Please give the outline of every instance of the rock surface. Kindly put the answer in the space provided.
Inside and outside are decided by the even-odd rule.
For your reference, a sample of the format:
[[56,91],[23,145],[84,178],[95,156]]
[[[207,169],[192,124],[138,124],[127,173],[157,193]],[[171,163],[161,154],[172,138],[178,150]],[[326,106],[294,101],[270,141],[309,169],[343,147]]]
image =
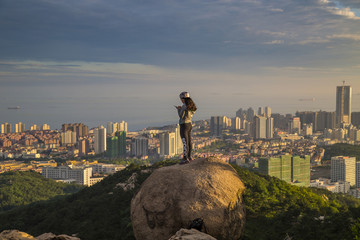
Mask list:
[[68,236],[69,235],[57,235],[50,233],[45,233],[35,238],[27,233],[16,230],[4,230],[4,231],[0,233],[0,240],[80,240],[80,238]]
[[16,230],[5,230],[0,233],[0,240],[35,240],[37,239],[27,233]]
[[177,233],[168,240],[216,240],[215,238],[209,235],[194,229],[180,229]]
[[131,217],[135,238],[139,240],[167,240],[176,233],[178,229],[187,228],[192,221],[197,218],[203,218],[208,234],[219,240],[232,239],[236,240],[240,238],[245,224],[245,214],[244,205],[242,201],[242,194],[245,188],[236,171],[229,165],[215,158],[206,158],[204,159],[197,159],[189,164],[181,165],[175,165],[158,169],[153,172],[143,184],[140,189],[131,202]]

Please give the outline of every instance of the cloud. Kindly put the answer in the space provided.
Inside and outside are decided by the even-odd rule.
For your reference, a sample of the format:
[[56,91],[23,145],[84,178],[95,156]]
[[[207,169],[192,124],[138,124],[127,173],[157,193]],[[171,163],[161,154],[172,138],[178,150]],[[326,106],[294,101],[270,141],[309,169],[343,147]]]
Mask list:
[[264,44],[271,45],[273,45],[284,44],[284,40],[273,40],[269,42],[264,42]]
[[[349,19],[359,20],[360,18],[360,16],[359,16],[356,14],[356,10],[352,10],[352,8],[348,6],[345,7],[341,2],[342,1],[326,0],[319,0],[320,4],[322,4],[326,6],[326,10],[336,15],[344,16],[345,17]],[[359,10],[357,10],[357,11],[360,14]]]
[[360,34],[335,34],[328,37],[331,39],[347,39],[355,41],[360,41]]
[[271,10],[269,11],[276,12],[284,12],[284,10],[279,8],[272,8],[268,10]]

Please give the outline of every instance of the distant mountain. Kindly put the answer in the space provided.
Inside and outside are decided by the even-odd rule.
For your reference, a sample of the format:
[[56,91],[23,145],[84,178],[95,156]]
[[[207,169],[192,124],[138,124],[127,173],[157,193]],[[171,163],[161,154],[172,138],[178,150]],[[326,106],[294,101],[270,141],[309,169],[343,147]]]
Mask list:
[[38,173],[34,172],[9,172],[0,174],[0,211],[8,210],[14,207],[29,204],[38,201],[48,200],[56,196],[69,194],[77,192],[83,187],[79,185],[71,184],[59,183],[53,180],[44,178],[43,176]]
[[[288,236],[293,239],[353,239],[360,236],[360,201],[351,197],[340,194],[333,194],[327,191],[293,186],[276,178],[257,174],[238,166],[234,167],[247,188],[243,196],[246,207],[246,222],[244,235],[242,239],[246,240],[255,239],[284,239]],[[98,239],[119,239],[126,240],[134,239],[130,217],[130,201],[146,178],[150,175],[152,170],[163,166],[175,164],[177,162],[165,161],[149,167],[132,165],[124,170],[106,178],[92,187],[86,188],[72,195],[53,199],[45,202],[39,202],[0,213],[0,231],[7,229],[17,229],[36,236],[46,232],[52,232],[56,234],[75,234],[82,239],[87,240]],[[129,183],[129,179],[136,180]]]

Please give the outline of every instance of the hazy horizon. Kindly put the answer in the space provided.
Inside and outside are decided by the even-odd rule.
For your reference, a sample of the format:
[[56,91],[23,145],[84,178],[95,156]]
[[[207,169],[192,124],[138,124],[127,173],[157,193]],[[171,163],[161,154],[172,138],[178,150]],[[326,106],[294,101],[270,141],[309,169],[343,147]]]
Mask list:
[[[68,122],[83,122],[91,127],[111,121],[116,122],[124,120],[128,122],[130,130],[138,130],[148,126],[158,126],[177,122],[177,115],[173,105],[180,105],[178,94],[188,90],[199,108],[194,119],[207,119],[215,115],[226,115],[232,118],[239,108],[271,106],[273,113],[294,113],[298,111],[335,111],[336,86],[344,84],[353,86],[352,111],[360,111],[360,57],[359,53],[360,31],[360,2],[353,0],[310,0],[306,1],[284,0],[218,0],[196,1],[154,0],[144,1],[122,0],[79,0],[75,2],[39,0],[2,0],[0,4],[0,28],[2,35],[0,39],[0,122],[25,122],[27,128],[32,124],[48,123],[53,130]],[[7,110],[13,106],[21,106],[20,110]]]

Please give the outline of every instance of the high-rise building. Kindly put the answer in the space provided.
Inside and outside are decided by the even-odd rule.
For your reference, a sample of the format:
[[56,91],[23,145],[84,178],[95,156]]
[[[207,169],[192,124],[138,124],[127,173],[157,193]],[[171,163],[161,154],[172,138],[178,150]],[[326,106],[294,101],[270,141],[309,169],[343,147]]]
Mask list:
[[306,155],[304,159],[298,156],[284,155],[277,158],[273,157],[267,158],[259,158],[259,171],[264,174],[276,177],[289,183],[292,183],[296,185],[305,186],[309,186],[310,182],[310,157]]
[[310,156],[305,156],[305,158],[302,158],[298,156],[293,156],[291,159],[291,165],[292,163],[291,170],[291,181],[294,183],[299,183],[299,185],[309,186],[310,184]]
[[1,133],[11,133],[11,124],[10,124],[6,122],[2,124],[1,125]]
[[160,156],[165,157],[171,157],[175,155],[175,133],[173,132],[168,132],[160,134]]
[[247,113],[246,115],[247,119],[246,120],[250,122],[252,122],[254,118],[255,114],[255,112],[251,107],[247,109]]
[[107,125],[107,133],[111,135],[113,135],[117,132],[119,131],[123,131],[127,132],[127,122],[123,121],[119,123],[115,122],[108,122]]
[[359,188],[360,186],[360,162],[356,162],[356,188]]
[[125,157],[126,155],[126,144],[127,146],[126,139],[126,131],[119,131],[114,134],[118,137],[118,156],[121,157]]
[[341,180],[345,181],[350,182],[351,187],[352,186],[356,184],[356,158],[354,157],[338,156],[331,158],[331,181],[334,182]]
[[69,130],[65,132],[61,132],[61,140],[62,146],[71,145],[75,145],[77,141],[76,138],[77,140],[76,136],[76,132],[73,132]]
[[210,131],[212,136],[220,136],[222,135],[223,125],[223,116],[212,116],[210,122]]
[[105,152],[106,150],[106,128],[105,128],[102,126],[99,127],[95,129],[94,130],[94,146],[95,154],[99,154]]
[[351,106],[352,88],[351,86],[347,86],[343,85],[344,86],[337,86],[336,97],[336,123],[338,127],[342,124],[346,124],[347,125],[351,124]]
[[236,112],[236,117],[243,118],[244,115],[246,115],[246,112],[241,108],[237,111]]
[[45,124],[42,125],[41,130],[50,130],[50,126],[49,125],[45,123]]
[[267,131],[266,130],[267,125],[266,123],[266,119],[265,117],[256,115],[254,118],[253,125],[254,129],[254,133],[253,135],[255,139],[266,139],[266,135]]
[[117,158],[119,155],[119,148],[118,137],[116,136],[111,136],[106,138],[106,148],[107,146],[106,152],[106,156],[109,158]]
[[232,118],[232,129],[236,130],[240,130],[242,128],[241,119],[240,117],[236,117]]
[[39,130],[39,127],[35,124],[34,124],[30,126],[30,131],[35,131]]
[[144,137],[139,137],[135,139],[134,146],[134,155],[137,156],[147,156],[148,154],[148,139]]
[[264,116],[260,116],[256,115],[254,118],[253,123],[253,137],[256,139],[269,139],[273,138],[273,118],[270,117],[268,118]]
[[314,120],[313,125],[314,131],[323,131],[326,129],[334,129],[336,126],[336,113],[334,112],[330,112],[320,111],[314,113]]
[[174,129],[175,137],[175,154],[182,154],[183,150],[183,146],[184,144],[182,138],[181,140],[180,130],[180,126],[181,125],[177,124],[175,130]]
[[80,157],[88,155],[90,148],[90,144],[89,139],[85,138],[80,138],[79,140],[78,149],[79,151],[78,156]]
[[126,139],[126,132],[124,131],[117,131],[115,134],[115,136],[111,136],[107,137],[106,151],[107,157],[112,158],[116,158],[120,157],[122,158],[126,157],[126,144],[127,146]]
[[88,131],[88,126],[87,126],[82,123],[71,123],[69,124],[62,124],[62,132],[64,132],[68,130],[75,132],[76,132],[77,136],[77,138],[88,136],[89,129]]
[[114,125],[117,126],[112,122],[108,122],[107,125],[107,134],[112,135],[118,130],[116,128],[114,131]]
[[267,118],[271,117],[271,108],[267,106],[265,108],[265,115]]
[[289,122],[289,133],[293,134],[298,133],[296,134],[300,134],[301,129],[301,125],[300,118],[298,117],[293,117]]
[[25,124],[21,123],[23,122],[18,122],[20,123],[15,124],[15,132],[18,133],[26,131],[25,130]]
[[123,121],[119,123],[118,131],[123,131],[127,132],[128,130],[128,126],[127,122]]
[[314,135],[313,134],[313,124],[311,123],[309,124],[303,124],[303,135],[308,136]]
[[273,138],[273,134],[274,130],[273,131],[274,125],[274,119],[271,117],[267,117],[266,120],[266,138],[269,139]]
[[259,107],[258,110],[258,114],[259,116],[263,116],[264,114],[263,108],[261,107]]

